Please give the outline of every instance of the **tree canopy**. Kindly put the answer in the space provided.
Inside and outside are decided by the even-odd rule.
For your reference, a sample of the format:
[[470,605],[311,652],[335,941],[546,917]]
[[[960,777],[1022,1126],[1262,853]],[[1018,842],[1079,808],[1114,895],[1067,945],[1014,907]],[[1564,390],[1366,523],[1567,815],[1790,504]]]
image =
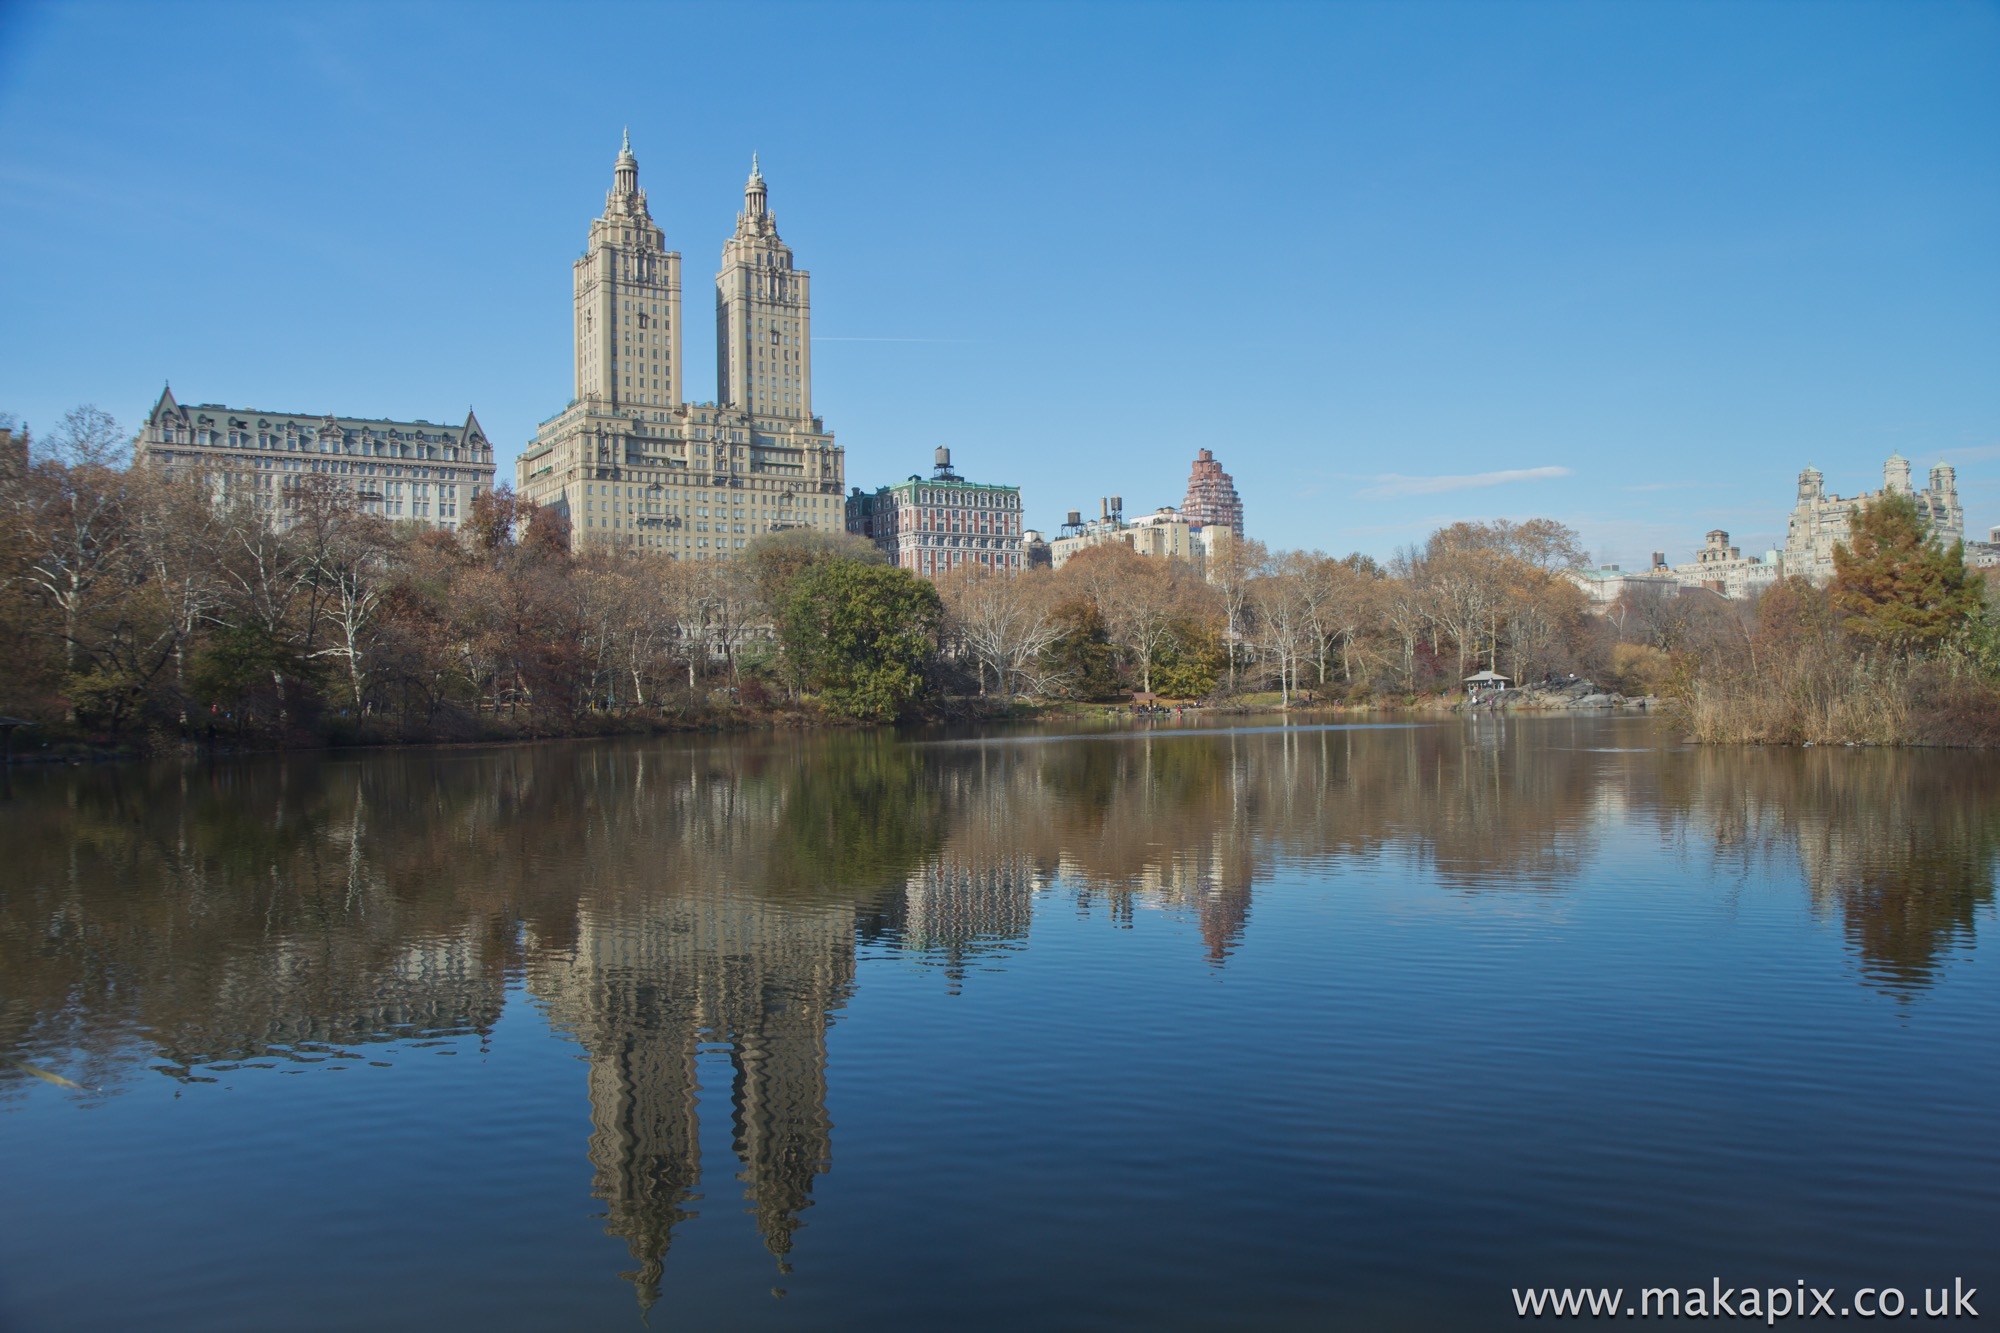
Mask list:
[[1835,545],[1832,597],[1848,631],[1868,641],[1904,653],[1937,648],[1978,616],[1983,602],[1981,590],[1964,564],[1962,541],[1945,548],[1931,531],[1913,496],[1892,492],[1856,509],[1851,522],[1851,542]]
[[832,559],[813,564],[789,583],[779,604],[779,635],[784,650],[805,685],[831,710],[864,720],[889,721],[903,714],[924,692],[927,668],[935,654],[944,610],[936,588],[902,569],[848,559]]

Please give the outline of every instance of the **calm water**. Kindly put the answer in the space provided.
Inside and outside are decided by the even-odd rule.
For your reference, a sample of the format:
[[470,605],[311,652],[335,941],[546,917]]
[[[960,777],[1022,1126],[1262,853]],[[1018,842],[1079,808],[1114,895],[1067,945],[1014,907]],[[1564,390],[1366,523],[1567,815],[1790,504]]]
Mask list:
[[0,1322],[41,1329],[1236,1328],[1470,1329],[1517,1326],[1512,1287],[1589,1286],[1981,1286],[1981,1313],[2000,1318],[2000,982],[1989,956],[2000,823],[2000,761],[1970,755],[1681,749],[1646,719],[1486,720],[1419,726],[630,742],[14,773],[0,817]]

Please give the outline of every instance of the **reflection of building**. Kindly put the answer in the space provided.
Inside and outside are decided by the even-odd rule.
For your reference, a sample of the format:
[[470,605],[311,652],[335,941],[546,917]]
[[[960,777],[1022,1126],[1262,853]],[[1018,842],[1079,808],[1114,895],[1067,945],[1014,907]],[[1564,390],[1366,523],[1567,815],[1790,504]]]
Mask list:
[[456,427],[427,422],[337,417],[319,414],[270,412],[208,404],[181,406],[167,387],[149,414],[134,448],[137,460],[176,475],[205,477],[219,503],[241,503],[267,513],[281,526],[296,509],[295,491],[310,477],[322,477],[334,488],[352,496],[363,511],[390,520],[451,529],[467,519],[472,499],[492,486],[495,472],[492,451],[473,413]]
[[627,916],[584,912],[573,953],[541,963],[530,980],[556,1022],[573,1032],[589,1054],[594,1190],[606,1203],[607,1230],[623,1238],[640,1268],[632,1276],[644,1305],[656,1299],[665,1253],[700,1184],[696,1054],[702,1042],[723,1045],[733,1070],[730,1092],[735,1151],[765,1246],[782,1262],[810,1198],[813,1178],[831,1165],[831,1125],[826,1109],[826,1030],[831,1012],[843,1005],[853,978],[855,917],[852,908],[809,908],[720,895],[651,902]]
[[1963,510],[1956,492],[1954,468],[1943,463],[1930,470],[1928,487],[1921,491],[1914,491],[1909,461],[1894,453],[1884,464],[1884,489],[1848,498],[1826,493],[1821,472],[1809,466],[1799,475],[1796,505],[1788,521],[1785,566],[1789,575],[1806,577],[1822,585],[1833,579],[1833,547],[1849,541],[1851,512],[1886,493],[1911,494],[1932,530],[1947,546],[1963,537]]
[[949,448],[936,449],[934,475],[928,480],[912,474],[907,481],[866,493],[856,487],[846,504],[846,525],[849,532],[870,538],[897,566],[930,578],[954,568],[975,565],[1012,574],[1024,568],[1020,491],[1018,487],[965,481],[953,471]]
[[1145,869],[1141,892],[1158,905],[1190,912],[1197,918],[1210,962],[1219,966],[1238,943],[1247,923],[1252,894],[1252,866],[1246,851],[1235,842],[1218,836],[1208,845],[1180,853],[1171,860]]
[[688,333],[681,312],[681,260],[652,219],[628,140],[618,156],[604,214],[591,223],[588,249],[573,267],[574,397],[569,407],[543,423],[516,465],[519,493],[568,517],[574,544],[612,544],[693,559],[724,559],[759,534],[797,525],[839,531],[843,455],[812,409],[809,277],[777,233],[764,180],[754,161],[734,234],[726,243],[716,283],[717,402],[685,404],[680,364]]
[[1032,919],[1033,897],[1042,882],[1030,858],[1003,854],[985,862],[949,855],[927,862],[907,878],[902,899],[901,948],[909,952],[943,954],[947,975],[961,980],[967,959],[986,950],[1009,947],[1027,938]]

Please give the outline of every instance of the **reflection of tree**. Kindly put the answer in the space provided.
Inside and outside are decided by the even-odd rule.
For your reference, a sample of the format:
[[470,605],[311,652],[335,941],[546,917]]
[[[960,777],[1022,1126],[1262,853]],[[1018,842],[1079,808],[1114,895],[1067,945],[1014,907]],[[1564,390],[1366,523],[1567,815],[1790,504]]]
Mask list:
[[[1028,938],[1037,899],[1056,892],[1120,925],[1149,910],[1187,919],[1210,966],[1222,966],[1251,929],[1254,886],[1278,865],[1334,867],[1402,859],[1454,891],[1573,886],[1601,830],[1646,816],[1728,865],[1799,865],[1819,910],[1838,913],[1869,977],[1900,993],[1927,986],[1993,897],[2000,814],[1987,764],[1976,756],[1878,751],[1587,753],[1605,727],[1483,719],[1474,724],[1404,728],[1119,734],[1083,740],[910,745],[881,734],[774,740],[531,746],[489,750],[18,773],[0,830],[8,873],[0,904],[0,1054],[102,1085],[150,1055],[180,1078],[244,1058],[320,1059],[359,1043],[488,1031],[514,975],[589,1052],[593,1186],[633,1260],[641,1300],[655,1298],[672,1236],[699,1198],[698,1078],[704,1045],[728,1063],[733,1155],[766,1248],[783,1262],[833,1148],[826,1103],[828,1021],[853,986],[857,935],[941,964],[954,987]],[[0,1064],[0,1089],[25,1076]]]
[[395,766],[331,768],[309,763],[241,765],[198,774],[122,768],[26,778],[19,787],[60,786],[51,799],[17,799],[0,835],[11,883],[0,899],[0,973],[8,977],[1,1042],[21,1058],[81,1065],[83,1083],[104,1084],[130,1065],[116,1058],[140,1038],[173,1067],[261,1057],[317,1058],[330,1048],[399,1037],[484,1031],[499,1014],[513,931],[503,916],[468,907],[438,868],[442,848],[399,840],[377,815],[406,797]]
[[1867,975],[1892,991],[1907,992],[1932,984],[1942,957],[1972,944],[1976,913],[1994,900],[1994,861],[2000,854],[2000,781],[1988,759],[1962,753],[1895,750],[1700,750],[1660,769],[1658,804],[1664,818],[1699,830],[1720,859],[1742,865],[1796,856],[1817,910],[1838,912]]
[[98,1083],[129,1063],[136,1034],[189,1078],[200,1066],[265,1054],[312,1059],[341,1044],[485,1030],[499,1013],[508,971],[524,965],[531,989],[589,1050],[593,1128],[589,1152],[609,1226],[633,1251],[642,1299],[656,1292],[663,1254],[697,1187],[696,1042],[727,1046],[736,1155],[767,1246],[782,1260],[830,1152],[824,1028],[851,985],[857,912],[874,911],[936,842],[940,809],[913,751],[880,737],[838,737],[825,742],[662,747],[555,745],[461,755],[387,754],[356,763],[314,757],[179,771],[125,769],[32,775],[0,837],[21,886],[0,895],[0,975],[8,976],[0,1051]]

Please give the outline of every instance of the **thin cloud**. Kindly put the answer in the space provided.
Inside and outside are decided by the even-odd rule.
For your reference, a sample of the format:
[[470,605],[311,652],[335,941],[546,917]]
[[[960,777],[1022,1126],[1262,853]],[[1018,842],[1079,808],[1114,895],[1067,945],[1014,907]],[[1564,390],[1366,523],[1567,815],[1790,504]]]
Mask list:
[[1386,474],[1375,477],[1377,485],[1358,492],[1362,497],[1379,498],[1409,495],[1430,495],[1462,490],[1484,488],[1520,482],[1550,479],[1571,475],[1571,469],[1559,466],[1545,466],[1535,468],[1502,470],[1476,474],[1419,477]]

